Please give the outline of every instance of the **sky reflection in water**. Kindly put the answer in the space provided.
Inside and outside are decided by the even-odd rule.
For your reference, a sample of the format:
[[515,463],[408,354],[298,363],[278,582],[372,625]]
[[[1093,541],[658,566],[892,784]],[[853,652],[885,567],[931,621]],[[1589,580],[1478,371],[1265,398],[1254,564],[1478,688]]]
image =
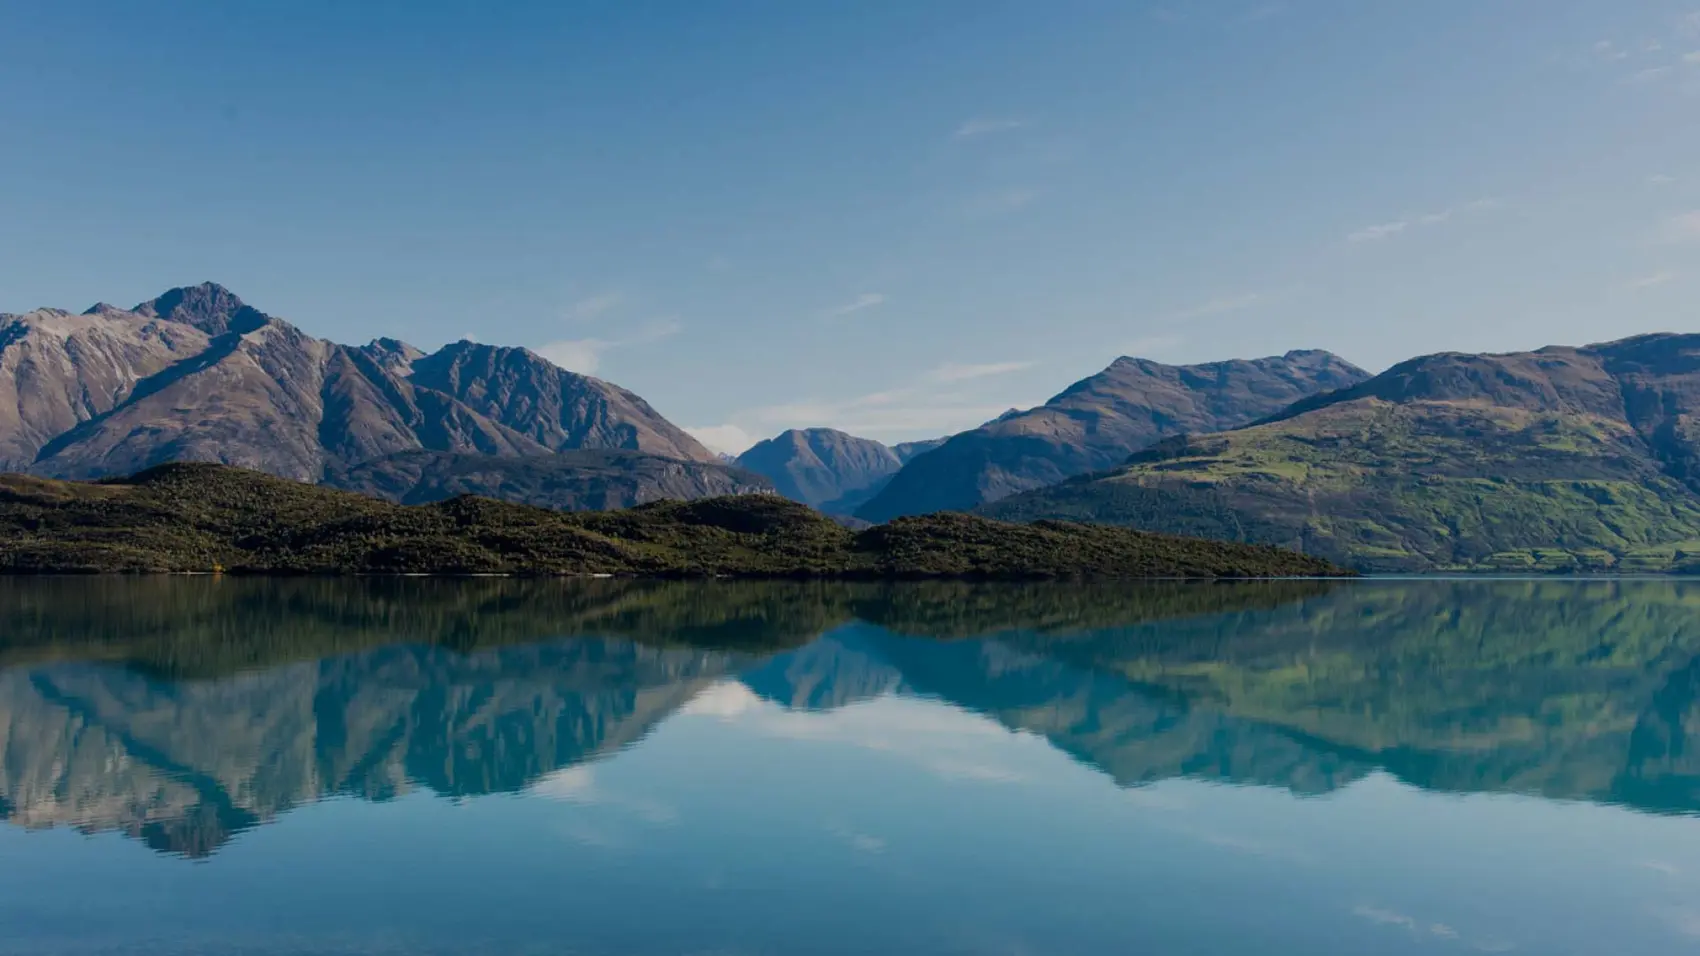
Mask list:
[[1676,953],[1700,946],[1700,763],[1685,733],[1700,720],[1700,588],[1679,582],[1373,582],[1128,588],[368,582],[0,582],[0,873],[0,953],[190,952],[975,953]]

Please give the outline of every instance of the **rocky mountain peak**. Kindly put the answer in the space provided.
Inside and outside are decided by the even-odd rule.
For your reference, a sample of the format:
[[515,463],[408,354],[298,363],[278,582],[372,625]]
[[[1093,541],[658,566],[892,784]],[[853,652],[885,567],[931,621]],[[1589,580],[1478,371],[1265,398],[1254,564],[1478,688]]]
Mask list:
[[210,281],[195,286],[174,288],[151,300],[138,304],[132,311],[138,314],[191,325],[215,337],[230,332],[245,334],[265,325],[269,318],[263,313],[249,306],[227,289]]

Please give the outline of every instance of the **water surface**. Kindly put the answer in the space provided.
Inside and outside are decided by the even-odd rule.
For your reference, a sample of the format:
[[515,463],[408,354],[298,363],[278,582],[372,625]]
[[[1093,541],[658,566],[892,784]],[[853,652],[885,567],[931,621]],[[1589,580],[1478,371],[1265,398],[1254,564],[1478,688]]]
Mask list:
[[1661,954],[1700,950],[1700,755],[1687,738],[1700,724],[1700,585],[1676,581],[1429,581],[1117,586],[864,585],[98,579],[0,582],[0,953],[1025,953],[1326,954],[1471,952]]

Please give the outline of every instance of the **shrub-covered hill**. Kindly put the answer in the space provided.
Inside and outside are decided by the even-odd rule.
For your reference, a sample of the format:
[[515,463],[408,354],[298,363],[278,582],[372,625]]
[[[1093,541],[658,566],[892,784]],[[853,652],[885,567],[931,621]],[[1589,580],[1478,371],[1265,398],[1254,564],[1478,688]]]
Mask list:
[[423,506],[405,506],[220,465],[172,463],[123,479],[97,483],[62,482],[14,475],[0,476],[0,572],[186,572],[372,574],[488,574],[881,578],[1252,577],[1328,575],[1344,573],[1325,561],[1270,547],[1199,540],[1059,522],[1018,525],[958,514],[928,514],[855,533],[806,507],[769,494],[656,503],[614,512],[566,513],[466,496]]

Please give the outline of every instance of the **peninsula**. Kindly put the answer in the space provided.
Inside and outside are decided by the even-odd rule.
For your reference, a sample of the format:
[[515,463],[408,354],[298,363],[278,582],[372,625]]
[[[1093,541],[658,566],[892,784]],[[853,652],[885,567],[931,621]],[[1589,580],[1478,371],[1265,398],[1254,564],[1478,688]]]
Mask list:
[[913,579],[1190,578],[1334,576],[1347,573],[1327,561],[1267,546],[1200,540],[1052,520],[1022,525],[951,512],[912,517],[852,532],[807,506],[768,494],[656,502],[618,511],[565,512],[468,496],[413,507],[224,465],[177,462],[105,482],[80,482],[0,475],[0,573],[122,573],[611,575],[633,577]]

